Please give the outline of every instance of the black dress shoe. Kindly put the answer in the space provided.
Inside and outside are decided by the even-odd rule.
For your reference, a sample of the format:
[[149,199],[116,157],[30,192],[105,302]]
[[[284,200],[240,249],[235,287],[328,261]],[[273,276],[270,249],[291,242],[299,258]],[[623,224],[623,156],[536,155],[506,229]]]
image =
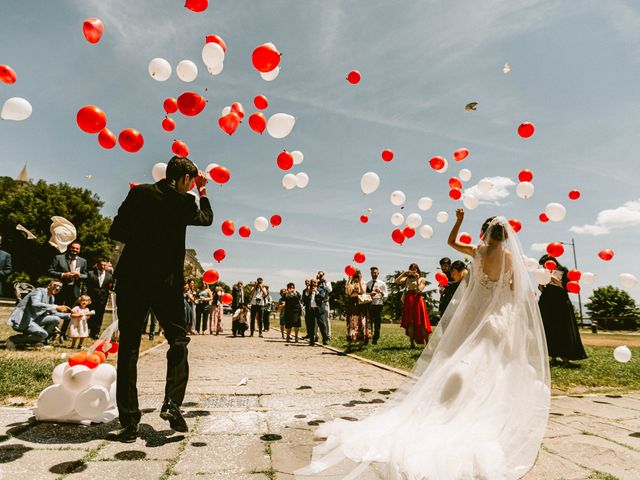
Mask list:
[[114,432],[107,434],[106,439],[112,441],[116,441],[124,443],[132,443],[136,441],[138,434],[139,429],[137,424],[128,426]]
[[169,421],[170,427],[175,431],[184,433],[188,432],[188,426],[181,412],[179,407],[171,400],[167,400],[163,405],[161,410],[160,417],[165,420]]

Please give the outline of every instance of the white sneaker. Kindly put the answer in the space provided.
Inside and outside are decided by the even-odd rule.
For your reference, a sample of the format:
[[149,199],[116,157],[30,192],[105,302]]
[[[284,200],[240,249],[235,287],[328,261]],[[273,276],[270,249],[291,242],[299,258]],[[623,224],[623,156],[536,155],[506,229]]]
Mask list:
[[6,350],[12,350],[12,351],[16,350],[16,345],[9,339],[7,339],[5,345]]

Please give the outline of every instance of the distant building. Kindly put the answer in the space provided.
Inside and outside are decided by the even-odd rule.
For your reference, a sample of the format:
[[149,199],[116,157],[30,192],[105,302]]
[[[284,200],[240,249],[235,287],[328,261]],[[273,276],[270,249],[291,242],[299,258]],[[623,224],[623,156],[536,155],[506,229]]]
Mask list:
[[27,165],[25,164],[21,170],[16,178],[16,181],[24,182],[28,182],[29,178],[27,169]]

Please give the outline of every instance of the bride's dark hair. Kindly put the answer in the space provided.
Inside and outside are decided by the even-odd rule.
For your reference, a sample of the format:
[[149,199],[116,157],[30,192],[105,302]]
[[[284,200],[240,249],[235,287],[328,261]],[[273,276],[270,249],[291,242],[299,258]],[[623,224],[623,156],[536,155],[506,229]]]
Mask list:
[[[492,226],[491,231],[490,238],[496,241],[501,242],[508,238],[508,233],[506,227],[501,223],[497,223]],[[481,231],[483,237],[491,225],[492,221],[497,217],[493,216],[485,220],[482,226]]]

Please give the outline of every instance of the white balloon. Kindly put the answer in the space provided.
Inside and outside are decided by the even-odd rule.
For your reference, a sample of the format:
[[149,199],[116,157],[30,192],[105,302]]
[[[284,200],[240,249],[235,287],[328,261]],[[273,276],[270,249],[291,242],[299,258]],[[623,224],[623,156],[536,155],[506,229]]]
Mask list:
[[205,45],[202,50],[202,59],[206,66],[210,68],[217,68],[224,63],[225,55],[224,51],[220,45],[214,42],[210,42]]
[[547,285],[551,280],[551,272],[544,268],[538,268],[533,272],[536,280],[539,285]]
[[547,205],[545,209],[545,212],[550,221],[559,222],[564,220],[566,216],[566,208],[561,204],[552,202]]
[[207,68],[209,73],[214,76],[219,74],[223,71],[224,67],[224,65],[225,64],[221,63],[220,64],[214,67],[209,67]]
[[614,349],[613,355],[615,360],[622,363],[626,363],[630,361],[632,357],[632,353],[630,349],[625,345],[619,346]]
[[93,418],[104,412],[108,407],[110,399],[108,389],[101,385],[94,385],[87,388],[78,395],[75,400],[74,410],[77,412],[80,417],[87,419]]
[[257,217],[254,221],[254,227],[257,231],[262,232],[266,231],[268,229],[269,223],[268,219],[264,217],[260,216],[261,217]]
[[418,202],[418,207],[419,209],[424,211],[429,210],[432,206],[433,202],[431,198],[427,197],[421,197]]
[[152,176],[153,178],[156,182],[166,178],[166,172],[167,164],[165,163],[160,162],[155,164],[152,168]]
[[433,234],[433,229],[431,226],[427,225],[422,225],[419,230],[420,235],[424,238],[428,239],[432,238]]
[[231,112],[231,108],[230,106],[226,106],[222,109],[221,116],[223,117],[227,115]]
[[619,275],[619,282],[622,287],[626,289],[630,289],[634,288],[637,284],[638,282],[638,278],[632,274],[628,273],[623,273]]
[[280,72],[280,67],[278,66],[273,70],[269,72],[260,72],[260,75],[263,80],[268,81],[272,81],[276,79]]
[[26,99],[19,97],[12,97],[5,101],[0,112],[0,119],[6,120],[21,121],[26,120],[32,113],[32,106]]
[[291,115],[284,113],[276,113],[268,119],[266,128],[268,133],[274,138],[281,139],[279,138],[284,138],[290,134],[294,126],[295,122],[295,117]]
[[169,62],[163,58],[155,58],[150,61],[148,67],[148,71],[150,75],[154,80],[159,81],[165,81],[170,78],[172,72],[172,68]]
[[176,73],[179,79],[185,82],[191,82],[195,80],[197,76],[198,72],[197,67],[195,63],[189,60],[183,60],[178,63],[176,69]]
[[395,191],[391,193],[390,198],[391,203],[396,206],[399,206],[403,205],[406,199],[404,192],[400,191]]
[[65,388],[61,385],[57,384],[45,388],[39,395],[37,402],[38,415],[53,418],[60,418],[65,416],[72,412],[74,405],[76,393]]
[[436,219],[438,223],[443,223],[447,222],[449,218],[449,214],[448,213],[444,211],[437,212]]
[[372,172],[366,172],[361,178],[360,186],[363,193],[366,194],[370,194],[376,191],[380,184],[380,178],[376,173]]
[[532,197],[535,191],[534,185],[530,182],[520,182],[516,187],[516,193],[519,197],[523,199],[527,199]]
[[582,284],[589,285],[594,283],[597,277],[594,273],[590,272],[583,272],[580,278],[580,281]]
[[55,367],[52,373],[52,379],[54,384],[61,384],[64,372],[65,371],[69,368],[70,368],[68,362],[65,362],[60,364]]
[[391,223],[395,226],[399,226],[403,224],[404,222],[404,216],[400,213],[397,212],[392,214],[391,219]]
[[110,388],[112,384],[116,381],[116,375],[117,375],[115,367],[113,365],[106,363],[102,363],[95,368],[93,372],[92,383],[94,384],[101,385],[108,389]]
[[463,202],[464,205],[467,209],[472,210],[476,209],[479,205],[479,201],[475,196],[468,194],[464,193],[462,198]]
[[467,182],[471,180],[472,176],[472,174],[470,170],[465,168],[466,169],[461,169],[459,173],[459,177],[463,182]]
[[415,229],[416,228],[422,224],[422,218],[420,214],[416,213],[412,213],[407,216],[406,222],[408,226]]
[[304,159],[304,157],[303,152],[295,150],[297,151],[292,151],[291,154],[293,158],[293,163],[294,165],[298,165],[302,163]]
[[219,165],[215,163],[209,163],[205,168],[205,170],[204,170],[207,175],[210,175],[211,170],[212,170]]
[[116,400],[117,382],[114,382],[111,386],[109,390],[109,403],[108,407],[112,407],[116,405]]
[[532,272],[538,269],[539,265],[538,261],[534,258],[528,257],[525,256],[525,264],[528,271]]
[[302,172],[296,174],[296,186],[299,188],[304,188],[308,185],[309,181],[309,177],[306,173]]
[[283,187],[288,190],[291,189],[295,188],[297,184],[297,180],[295,175],[290,173],[283,175],[282,183]]
[[489,179],[485,178],[484,178],[479,181],[477,185],[478,189],[481,193],[487,193],[493,188],[494,184]]
[[75,365],[65,370],[63,374],[62,384],[66,389],[74,391],[79,391],[85,388],[91,380],[93,371],[84,365]]

